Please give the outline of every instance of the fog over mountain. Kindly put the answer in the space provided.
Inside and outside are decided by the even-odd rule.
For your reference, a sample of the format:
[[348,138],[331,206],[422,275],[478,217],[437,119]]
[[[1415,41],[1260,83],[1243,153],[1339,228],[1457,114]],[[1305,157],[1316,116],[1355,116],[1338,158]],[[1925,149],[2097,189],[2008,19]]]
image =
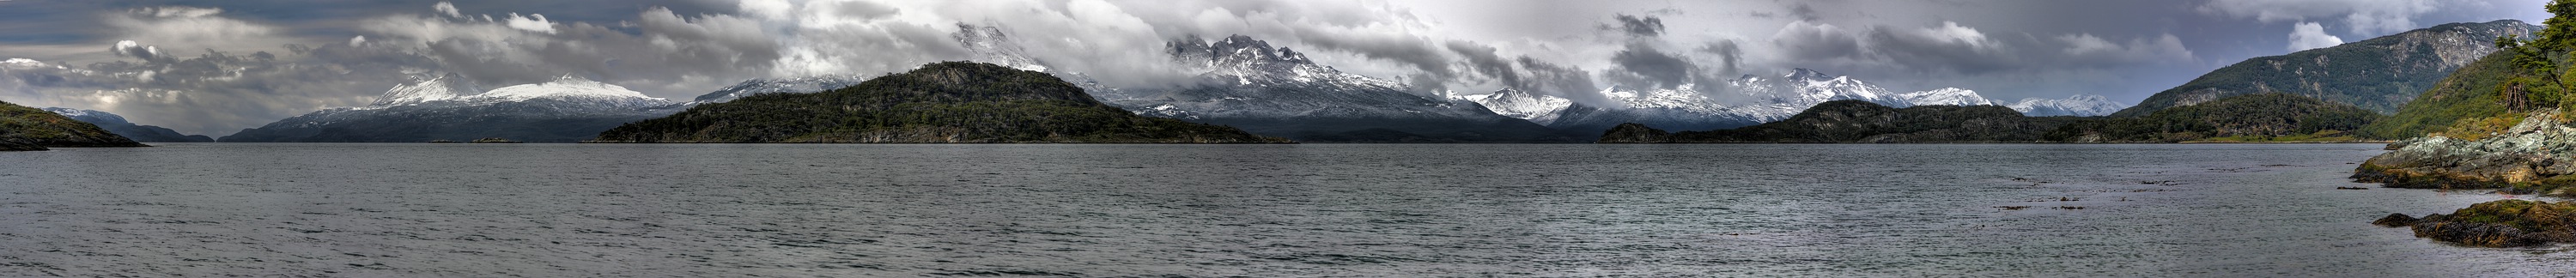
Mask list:
[[1746,75],[1771,76],[1805,67],[1860,78],[1894,93],[1966,89],[1993,103],[2090,95],[2124,105],[2233,61],[2448,23],[2544,19],[2536,0],[2446,1],[1950,1],[1856,2],[1834,1],[1018,1],[382,1],[318,3],[299,1],[19,1],[0,3],[0,100],[40,107],[66,107],[104,111],[189,134],[223,135],[315,111],[376,105],[380,95],[423,74],[449,74],[476,85],[539,84],[568,76],[626,88],[649,97],[686,101],[721,90],[775,90],[903,71],[931,62],[991,57],[957,38],[965,23],[1009,34],[1022,61],[1104,87],[1139,90],[1184,88],[1199,84],[1205,71],[1172,62],[1166,43],[1189,38],[1253,37],[1343,73],[1386,80],[1405,93],[1436,99],[1509,90],[1594,108],[1625,109],[1612,87],[1647,92],[1691,86],[1700,93]]

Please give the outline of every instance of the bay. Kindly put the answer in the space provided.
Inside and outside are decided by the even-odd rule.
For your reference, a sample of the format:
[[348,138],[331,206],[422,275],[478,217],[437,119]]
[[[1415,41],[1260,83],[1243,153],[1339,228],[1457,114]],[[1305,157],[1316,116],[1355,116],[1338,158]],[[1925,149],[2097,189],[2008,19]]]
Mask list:
[[2055,144],[1789,145],[753,145],[448,144],[205,144],[0,153],[0,276],[267,276],[1156,276],[1721,276],[1760,277],[1949,276],[2576,276],[2568,246],[2494,249],[2456,246],[2415,238],[2405,229],[2373,227],[2367,222],[2388,213],[2423,215],[2514,196],[2384,188],[2346,181],[2353,164],[2382,151],[2374,144],[2063,145]]

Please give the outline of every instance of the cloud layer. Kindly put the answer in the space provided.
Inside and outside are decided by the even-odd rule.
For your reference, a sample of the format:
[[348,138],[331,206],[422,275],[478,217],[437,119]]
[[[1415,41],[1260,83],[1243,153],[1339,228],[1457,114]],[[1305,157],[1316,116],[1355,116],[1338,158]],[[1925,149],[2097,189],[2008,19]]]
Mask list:
[[1161,53],[1167,40],[1244,34],[1297,50],[1343,71],[1404,81],[1420,94],[1514,88],[1611,107],[1597,92],[1607,86],[1668,87],[1809,68],[1867,79],[1898,91],[1960,86],[1999,98],[2100,94],[2133,100],[2237,59],[2318,47],[2445,22],[2527,16],[2531,0],[2451,1],[2256,1],[2216,0],[2124,5],[2119,10],[2068,4],[1947,1],[1858,4],[1833,1],[1581,2],[1517,0],[1321,1],[1140,1],[1106,0],[878,1],[789,0],[597,2],[526,2],[479,0],[425,3],[316,3],[260,0],[188,6],[142,6],[73,2],[0,1],[0,59],[20,58],[0,65],[0,99],[24,104],[99,109],[192,133],[217,135],[318,109],[363,105],[386,88],[417,76],[453,73],[486,84],[523,84],[574,74],[668,98],[686,98],[746,79],[822,75],[869,75],[906,70],[923,63],[977,58],[951,37],[960,22],[1003,29],[1037,61],[1121,87],[1170,86],[1190,77]]

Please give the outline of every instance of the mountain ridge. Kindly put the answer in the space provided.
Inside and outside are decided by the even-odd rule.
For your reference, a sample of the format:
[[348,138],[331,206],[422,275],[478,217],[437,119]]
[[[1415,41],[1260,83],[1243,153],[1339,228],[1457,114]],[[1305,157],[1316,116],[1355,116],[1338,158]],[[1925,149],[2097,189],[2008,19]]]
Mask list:
[[2506,35],[2531,33],[2540,27],[2509,19],[2478,23],[2450,23],[2329,47],[2299,51],[2287,54],[2252,58],[2212,71],[2176,87],[2156,93],[2137,105],[2112,114],[2116,117],[2142,116],[2157,110],[2209,101],[2228,96],[2271,92],[2292,93],[2355,106],[2385,114],[2395,112],[2454,71],[2495,51],[2494,38]]
[[600,133],[593,142],[616,143],[1286,143],[1284,139],[1260,136],[1223,126],[1189,123],[1173,119],[1145,117],[1099,102],[1082,89],[1051,74],[977,62],[942,62],[925,65],[912,71],[875,78],[853,86],[809,94],[762,94],[727,102],[695,106],[674,115],[624,124]]
[[213,138],[203,135],[188,135],[163,127],[131,123],[122,116],[102,111],[53,107],[42,109],[77,120],[93,124],[112,133],[132,139],[138,142],[215,142]]

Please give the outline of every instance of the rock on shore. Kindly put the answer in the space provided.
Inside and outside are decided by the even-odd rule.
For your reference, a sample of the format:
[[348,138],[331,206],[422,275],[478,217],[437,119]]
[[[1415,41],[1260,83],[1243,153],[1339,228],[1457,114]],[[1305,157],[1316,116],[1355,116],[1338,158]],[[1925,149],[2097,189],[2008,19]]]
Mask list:
[[2576,165],[2576,141],[2576,129],[2557,122],[2557,111],[2534,112],[2527,119],[2505,131],[2493,134],[2481,139],[2469,140],[2435,135],[2410,139],[2392,144],[2392,151],[2371,158],[2360,165],[2352,177],[2357,181],[2381,183],[2398,188],[2428,188],[2467,189],[2500,188],[2507,192],[2529,194],[2570,195],[2564,189],[2576,184]]
[[2411,227],[2417,237],[2474,246],[2491,247],[2508,247],[2531,246],[2552,243],[2576,243],[2576,222],[2576,202],[2554,203],[2513,199],[2476,204],[2456,211],[2451,214],[2430,214],[2420,219],[2394,214],[2373,222],[2378,225],[2396,227]]

